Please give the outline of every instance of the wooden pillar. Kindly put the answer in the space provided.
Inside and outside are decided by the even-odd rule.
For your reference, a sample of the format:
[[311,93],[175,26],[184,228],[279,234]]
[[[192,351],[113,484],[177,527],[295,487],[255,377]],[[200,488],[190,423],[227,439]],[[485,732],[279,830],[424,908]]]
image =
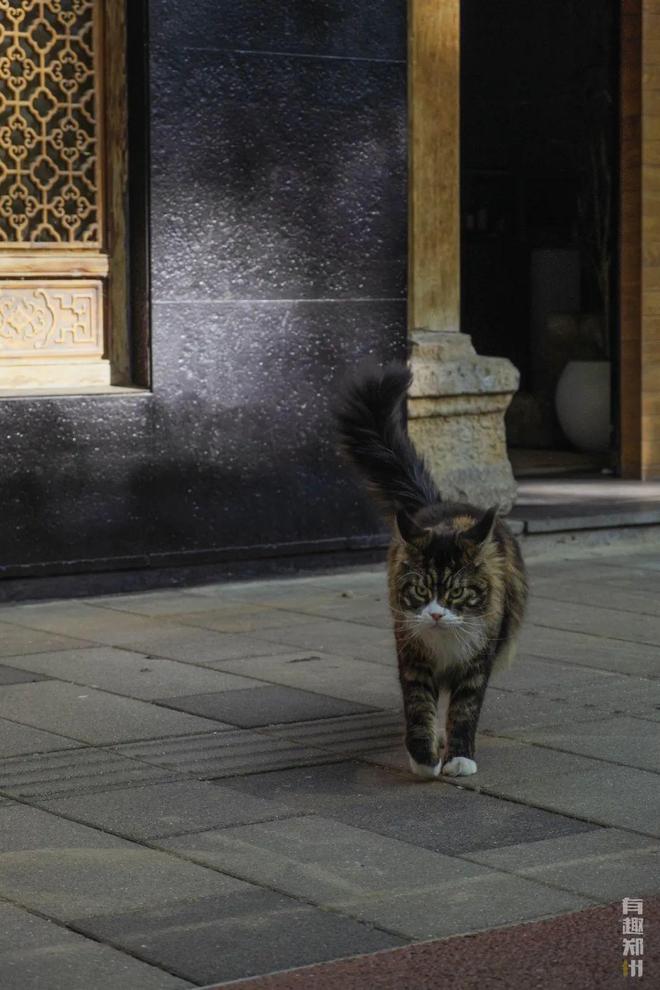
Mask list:
[[620,402],[621,468],[624,478],[660,479],[660,0],[622,0],[621,17],[621,143],[620,302]]
[[410,435],[432,469],[444,497],[509,508],[515,496],[515,485],[506,450],[504,415],[520,379],[517,371],[506,358],[480,358],[460,326],[460,0],[409,0],[409,324],[414,378],[408,410]]
[[409,8],[409,152],[410,174],[409,201],[409,326],[436,331],[458,332],[460,325],[460,297],[459,94],[460,0],[411,0]]

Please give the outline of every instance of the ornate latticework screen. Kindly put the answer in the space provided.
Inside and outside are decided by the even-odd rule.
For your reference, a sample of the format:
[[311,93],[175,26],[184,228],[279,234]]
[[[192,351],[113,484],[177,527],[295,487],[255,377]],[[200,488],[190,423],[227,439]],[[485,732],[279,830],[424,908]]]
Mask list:
[[[106,59],[106,18],[111,8],[117,11],[115,0],[0,0],[0,387],[60,386],[110,383],[110,368],[104,336],[104,294],[109,268],[105,218],[107,141],[104,66]],[[111,57],[121,60],[121,52],[110,52]]]

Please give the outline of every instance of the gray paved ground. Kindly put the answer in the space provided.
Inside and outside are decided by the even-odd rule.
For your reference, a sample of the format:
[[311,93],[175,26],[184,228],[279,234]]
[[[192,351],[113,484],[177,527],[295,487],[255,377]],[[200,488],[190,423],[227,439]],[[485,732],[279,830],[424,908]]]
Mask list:
[[290,580],[2,607],[0,618],[0,987],[56,990],[165,990],[228,980],[440,937],[536,919],[660,891],[660,551],[532,563],[534,597],[519,661],[494,680],[483,716],[476,777],[421,783],[409,776],[402,747],[398,692],[381,568]]

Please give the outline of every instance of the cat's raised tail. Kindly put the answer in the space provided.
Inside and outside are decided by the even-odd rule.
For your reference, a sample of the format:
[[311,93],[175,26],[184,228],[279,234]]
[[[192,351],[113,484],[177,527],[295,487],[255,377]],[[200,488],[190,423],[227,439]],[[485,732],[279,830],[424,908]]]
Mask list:
[[414,447],[406,431],[404,415],[404,402],[413,376],[404,363],[392,363],[382,369],[374,366],[364,368],[345,381],[335,406],[335,411],[341,448],[367,481],[372,494],[386,512],[397,514],[402,510],[412,516],[416,511],[440,500],[440,494],[423,460]]

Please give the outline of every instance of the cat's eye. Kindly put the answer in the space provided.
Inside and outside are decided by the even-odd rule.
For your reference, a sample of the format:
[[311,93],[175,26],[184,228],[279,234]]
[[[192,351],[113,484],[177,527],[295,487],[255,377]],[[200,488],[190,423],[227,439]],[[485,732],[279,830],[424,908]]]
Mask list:
[[408,597],[412,602],[424,603],[430,600],[431,596],[429,589],[424,585],[418,582],[415,583],[408,586],[407,593]]

